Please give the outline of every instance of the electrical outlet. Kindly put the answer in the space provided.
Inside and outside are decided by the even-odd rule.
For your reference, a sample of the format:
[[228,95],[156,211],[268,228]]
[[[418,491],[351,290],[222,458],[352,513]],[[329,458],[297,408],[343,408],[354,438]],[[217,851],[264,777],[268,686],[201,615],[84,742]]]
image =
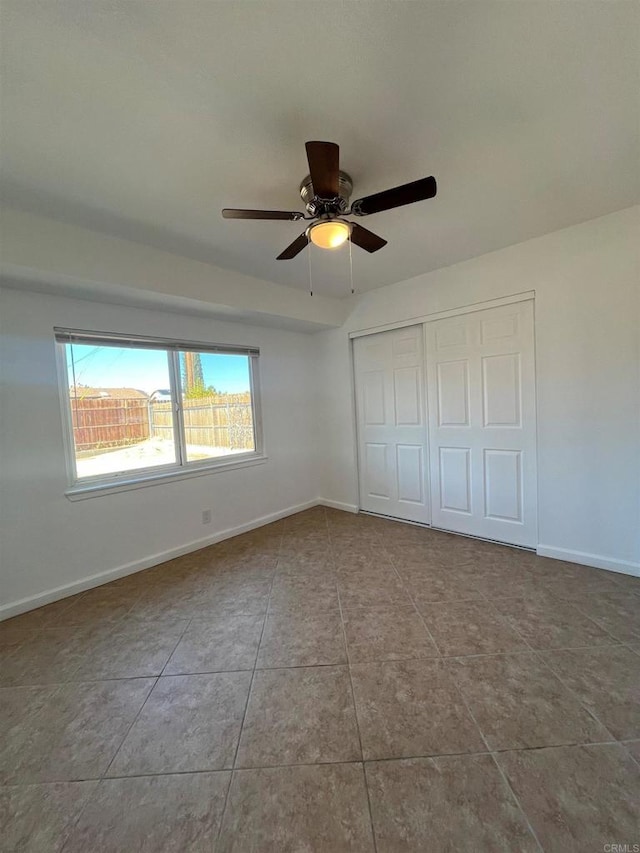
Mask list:
[[212,518],[212,514],[210,509],[207,509],[202,511],[202,522],[203,524],[207,524],[211,523]]

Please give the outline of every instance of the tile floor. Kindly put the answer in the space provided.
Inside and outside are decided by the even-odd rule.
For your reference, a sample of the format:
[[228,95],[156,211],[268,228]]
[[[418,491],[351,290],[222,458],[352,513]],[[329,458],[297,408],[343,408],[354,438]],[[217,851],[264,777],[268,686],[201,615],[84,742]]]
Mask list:
[[640,580],[381,519],[318,508],[0,624],[0,846],[3,851],[235,853],[308,853],[438,851],[605,851],[605,844],[640,845]]

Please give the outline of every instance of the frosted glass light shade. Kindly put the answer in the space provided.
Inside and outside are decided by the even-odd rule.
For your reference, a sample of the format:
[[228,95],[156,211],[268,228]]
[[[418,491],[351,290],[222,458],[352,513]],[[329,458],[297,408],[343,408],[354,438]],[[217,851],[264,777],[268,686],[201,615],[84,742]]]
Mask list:
[[350,230],[349,224],[343,220],[328,220],[319,222],[313,225],[310,230],[309,236],[314,245],[326,249],[331,249],[339,247],[349,238]]

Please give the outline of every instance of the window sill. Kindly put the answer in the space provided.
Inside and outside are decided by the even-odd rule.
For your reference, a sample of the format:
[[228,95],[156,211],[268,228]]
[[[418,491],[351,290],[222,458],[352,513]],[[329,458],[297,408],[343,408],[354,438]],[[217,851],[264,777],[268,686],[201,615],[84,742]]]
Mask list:
[[124,477],[116,481],[85,484],[76,484],[65,491],[65,496],[73,502],[97,497],[156,485],[164,483],[212,474],[218,472],[264,464],[269,458],[265,455],[257,455],[250,458],[228,462],[223,462],[191,468],[183,468],[161,473],[147,473],[143,476]]

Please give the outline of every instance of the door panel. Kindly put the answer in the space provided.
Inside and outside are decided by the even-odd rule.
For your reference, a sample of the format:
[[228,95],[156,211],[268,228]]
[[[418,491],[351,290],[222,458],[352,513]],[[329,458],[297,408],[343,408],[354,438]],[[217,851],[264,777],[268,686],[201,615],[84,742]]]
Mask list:
[[500,317],[489,317],[481,318],[480,323],[481,343],[486,344],[505,339],[517,337],[519,331],[518,314],[511,309],[507,309]]
[[463,360],[449,362],[442,362],[437,364],[438,417],[440,426],[469,426],[469,401],[468,360]]
[[537,525],[533,303],[529,301],[426,323],[427,372],[432,520],[433,526],[506,542],[533,547],[537,544]]
[[364,389],[364,401],[363,412],[364,422],[368,425],[379,425],[384,424],[384,413],[385,409],[384,390],[384,373],[381,371],[369,371],[364,374],[362,378]]
[[522,471],[521,467],[522,455],[520,451],[509,451],[484,449],[484,476],[486,517],[518,522],[522,522]]
[[421,505],[424,501],[423,476],[424,467],[423,460],[423,447],[416,445],[397,445],[398,497],[400,501],[407,501]]
[[411,367],[397,368],[393,371],[394,388],[395,422],[397,426],[419,426],[422,420],[421,409],[421,370],[416,366]]
[[521,427],[520,413],[521,409],[520,396],[520,357],[518,352],[513,354],[482,357],[482,370],[484,427]]
[[390,491],[389,474],[387,462],[387,444],[382,444],[366,443],[365,454],[366,465],[364,473],[364,479],[366,491],[371,497],[382,498],[388,500],[390,497]]
[[457,347],[467,345],[467,329],[465,325],[457,321],[435,330],[436,342],[436,348],[438,352],[442,352],[452,347]]
[[424,379],[423,326],[414,326],[355,339],[353,343],[357,410],[360,495],[360,505],[362,509],[408,520],[429,522],[429,491],[426,478],[426,428]]
[[470,475],[470,449],[461,447],[439,447],[440,462],[439,467],[440,489],[440,509],[461,513],[469,514],[471,510]]

